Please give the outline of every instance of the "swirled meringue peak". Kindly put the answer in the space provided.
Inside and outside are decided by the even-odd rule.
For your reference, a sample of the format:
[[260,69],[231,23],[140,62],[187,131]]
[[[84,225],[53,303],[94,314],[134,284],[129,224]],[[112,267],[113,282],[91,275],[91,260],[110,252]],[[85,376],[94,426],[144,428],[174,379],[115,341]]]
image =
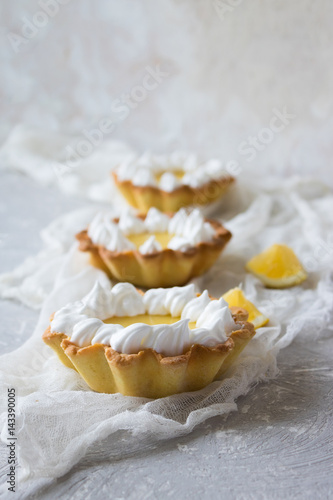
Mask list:
[[131,181],[133,185],[142,186],[152,186],[159,187],[161,190],[169,192],[173,191],[182,185],[187,185],[194,188],[201,186],[212,180],[220,179],[228,173],[220,159],[211,159],[207,161],[200,161],[196,154],[179,151],[175,151],[168,155],[160,155],[147,152],[140,156],[132,156],[119,165],[116,171],[119,181]]
[[136,248],[134,244],[126,238],[119,225],[112,221],[110,214],[103,212],[99,212],[94,218],[90,224],[88,230],[88,235],[95,244],[103,246],[109,250],[118,252],[126,250],[133,250]]
[[151,254],[162,250],[161,245],[153,238],[154,234],[164,232],[173,235],[166,247],[173,250],[185,251],[201,242],[205,242],[212,241],[215,235],[215,230],[209,222],[206,222],[199,209],[195,209],[188,211],[182,208],[171,217],[161,212],[154,207],[149,209],[145,219],[138,217],[129,211],[124,211],[121,216],[118,223],[113,221],[110,214],[103,212],[98,213],[92,221],[88,229],[88,234],[94,244],[103,246],[111,251],[118,252],[137,249],[134,243],[128,239],[132,235],[143,233],[147,233],[147,239],[138,249],[141,254]]
[[[127,354],[134,354],[144,349],[150,348],[166,356],[174,356],[184,353],[194,344],[206,345],[210,347],[225,342],[231,333],[241,327],[235,323],[228,305],[222,298],[218,300],[210,299],[207,291],[197,295],[193,284],[182,287],[175,287],[168,289],[152,289],[144,294],[139,292],[133,285],[126,283],[119,283],[112,288],[97,282],[91,291],[82,300],[67,305],[55,313],[54,317],[51,323],[51,332],[63,333],[69,336],[72,342],[81,347],[97,344],[103,344],[111,347],[116,351]],[[157,324],[147,324],[141,321],[142,315],[159,316],[166,316],[176,318],[173,323],[167,320],[165,324],[161,321]],[[133,317],[133,323],[128,326],[123,326],[114,322],[117,317]],[[104,322],[112,318],[112,323]]]

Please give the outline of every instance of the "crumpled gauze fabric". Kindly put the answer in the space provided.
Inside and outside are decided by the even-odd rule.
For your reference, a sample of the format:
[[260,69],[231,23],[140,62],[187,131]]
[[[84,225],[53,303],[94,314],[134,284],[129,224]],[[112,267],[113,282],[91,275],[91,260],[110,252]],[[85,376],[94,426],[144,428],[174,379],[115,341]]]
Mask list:
[[[31,338],[17,350],[0,358],[0,376],[2,387],[15,387],[17,392],[17,434],[21,480],[29,480],[31,484],[43,484],[63,475],[103,440],[103,458],[116,459],[133,452],[157,446],[159,441],[188,433],[198,424],[215,415],[225,415],[237,410],[236,400],[258,382],[267,381],[278,374],[277,357],[280,350],[287,347],[298,334],[305,342],[316,340],[326,329],[330,334],[333,315],[333,230],[332,226],[333,196],[327,188],[319,183],[294,178],[287,180],[269,178],[254,182],[243,177],[225,199],[227,209],[223,214],[223,221],[233,234],[233,238],[216,264],[206,275],[195,280],[200,290],[207,288],[216,298],[232,287],[241,285],[245,293],[270,320],[269,325],[259,329],[227,377],[199,391],[153,400],[92,392],[76,372],[62,365],[53,352],[41,340],[42,333],[48,327],[50,314],[69,302],[81,299],[90,289],[98,278],[102,283],[108,280],[105,274],[89,265],[85,254],[78,251],[73,235],[85,227],[96,211],[96,207],[69,213],[53,222],[42,233],[44,247],[38,255],[30,258],[17,269],[0,277],[0,293],[2,297],[16,299],[41,310],[38,323]],[[244,265],[249,258],[276,242],[285,243],[292,247],[303,263],[309,275],[307,280],[299,286],[285,290],[266,289],[256,278],[245,272]],[[3,400],[1,411],[2,440],[7,441],[7,419]]]
[[[118,140],[103,140],[100,145],[97,137],[88,139],[83,136],[68,135],[63,133],[35,128],[24,125],[17,125],[11,132],[7,140],[0,149],[0,163],[3,168],[20,172],[29,176],[39,183],[45,186],[55,185],[63,192],[69,195],[73,195],[99,202],[113,200],[115,195],[110,174],[110,170],[119,163],[132,156],[134,152],[127,144]],[[117,202],[122,204],[122,198],[118,197]]]

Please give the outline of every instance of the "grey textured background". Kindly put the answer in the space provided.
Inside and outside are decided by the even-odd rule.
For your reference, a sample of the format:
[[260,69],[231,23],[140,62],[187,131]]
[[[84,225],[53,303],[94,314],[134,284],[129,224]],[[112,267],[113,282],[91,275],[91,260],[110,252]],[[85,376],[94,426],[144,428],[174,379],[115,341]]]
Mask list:
[[[314,170],[324,176],[328,165],[332,170],[333,95],[332,91],[333,73],[333,4],[331,0],[270,0],[140,0],[64,0],[55,15],[46,18],[46,23],[38,29],[32,25],[41,14],[41,3],[48,4],[47,0],[3,0],[0,4],[0,68],[2,76],[0,85],[1,111],[5,119],[0,122],[0,141],[18,123],[49,129],[76,132],[84,138],[84,131],[96,129],[101,118],[111,118],[117,124],[113,132],[105,136],[124,140],[140,150],[171,151],[175,149],[193,149],[208,157],[218,155],[225,161],[237,161],[244,170],[255,168],[257,172],[312,174]],[[240,152],[240,146],[249,136],[254,137],[268,127],[275,108],[287,111],[294,116],[290,123],[267,144],[262,144],[253,160]],[[143,83],[147,67],[155,68],[158,64],[168,76],[142,100],[133,103],[123,118],[114,110],[113,103],[134,92]],[[13,35],[23,37],[16,53],[10,40]],[[30,22],[31,38],[24,37]]]
[[[117,499],[211,498],[242,499],[333,499],[333,388],[332,363],[333,339],[328,337],[304,345],[301,337],[279,355],[280,376],[270,383],[258,385],[246,396],[237,401],[239,411],[229,415],[227,419],[216,417],[199,426],[188,436],[162,443],[155,449],[137,454],[128,449],[128,455],[117,461],[101,461],[102,443],[70,472],[50,486],[36,494],[35,498],[90,499],[108,498]],[[58,215],[87,204],[67,197],[52,189],[38,187],[31,180],[12,174],[0,174],[0,253],[0,272],[9,271],[26,257],[35,254],[40,248],[39,231]],[[38,316],[37,312],[10,301],[0,301],[0,340],[1,352],[5,353],[19,346],[32,332]],[[24,485],[18,484],[18,498],[24,492]]]

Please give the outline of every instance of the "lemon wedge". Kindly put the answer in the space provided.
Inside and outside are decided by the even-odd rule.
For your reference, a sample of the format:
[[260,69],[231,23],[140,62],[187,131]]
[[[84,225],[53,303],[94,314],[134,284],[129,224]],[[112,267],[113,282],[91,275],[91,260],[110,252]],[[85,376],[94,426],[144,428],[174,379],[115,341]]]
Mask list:
[[282,244],[275,244],[263,252],[253,257],[246,265],[246,269],[260,279],[267,287],[274,288],[285,288],[297,285],[304,281],[307,277],[307,275],[299,260],[292,249],[286,245]]
[[253,303],[248,300],[245,296],[243,292],[240,288],[236,287],[236,288],[230,290],[223,295],[224,300],[228,303],[229,307],[234,307],[232,306],[240,307],[247,310],[249,314],[248,321],[252,323],[256,329],[266,325],[268,323],[269,319],[260,312]]

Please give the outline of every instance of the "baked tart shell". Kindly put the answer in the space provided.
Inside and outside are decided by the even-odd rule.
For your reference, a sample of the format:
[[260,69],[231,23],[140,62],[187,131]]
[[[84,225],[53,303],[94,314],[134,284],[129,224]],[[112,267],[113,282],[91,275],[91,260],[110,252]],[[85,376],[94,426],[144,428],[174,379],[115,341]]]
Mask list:
[[120,181],[115,171],[111,173],[116,186],[128,203],[132,206],[144,213],[148,212],[149,208],[154,207],[163,212],[176,212],[183,207],[209,204],[221,198],[230,186],[236,180],[231,176],[227,175],[218,179],[214,179],[197,188],[194,188],[187,185],[182,185],[170,192],[164,191],[154,186],[136,186],[129,180]]
[[183,392],[200,390],[215,380],[222,378],[251,339],[255,334],[254,326],[247,322],[239,322],[240,329],[232,333],[225,343],[211,347],[195,344],[186,353],[176,356],[166,357],[151,349],[145,349],[136,354],[122,354],[103,344],[96,344],[85,347],[78,347],[63,333],[51,332],[50,327],[43,333],[43,341],[56,352],[59,358],[66,366],[76,370],[92,390],[102,393],[119,393],[128,396],[151,398],[160,398]]

